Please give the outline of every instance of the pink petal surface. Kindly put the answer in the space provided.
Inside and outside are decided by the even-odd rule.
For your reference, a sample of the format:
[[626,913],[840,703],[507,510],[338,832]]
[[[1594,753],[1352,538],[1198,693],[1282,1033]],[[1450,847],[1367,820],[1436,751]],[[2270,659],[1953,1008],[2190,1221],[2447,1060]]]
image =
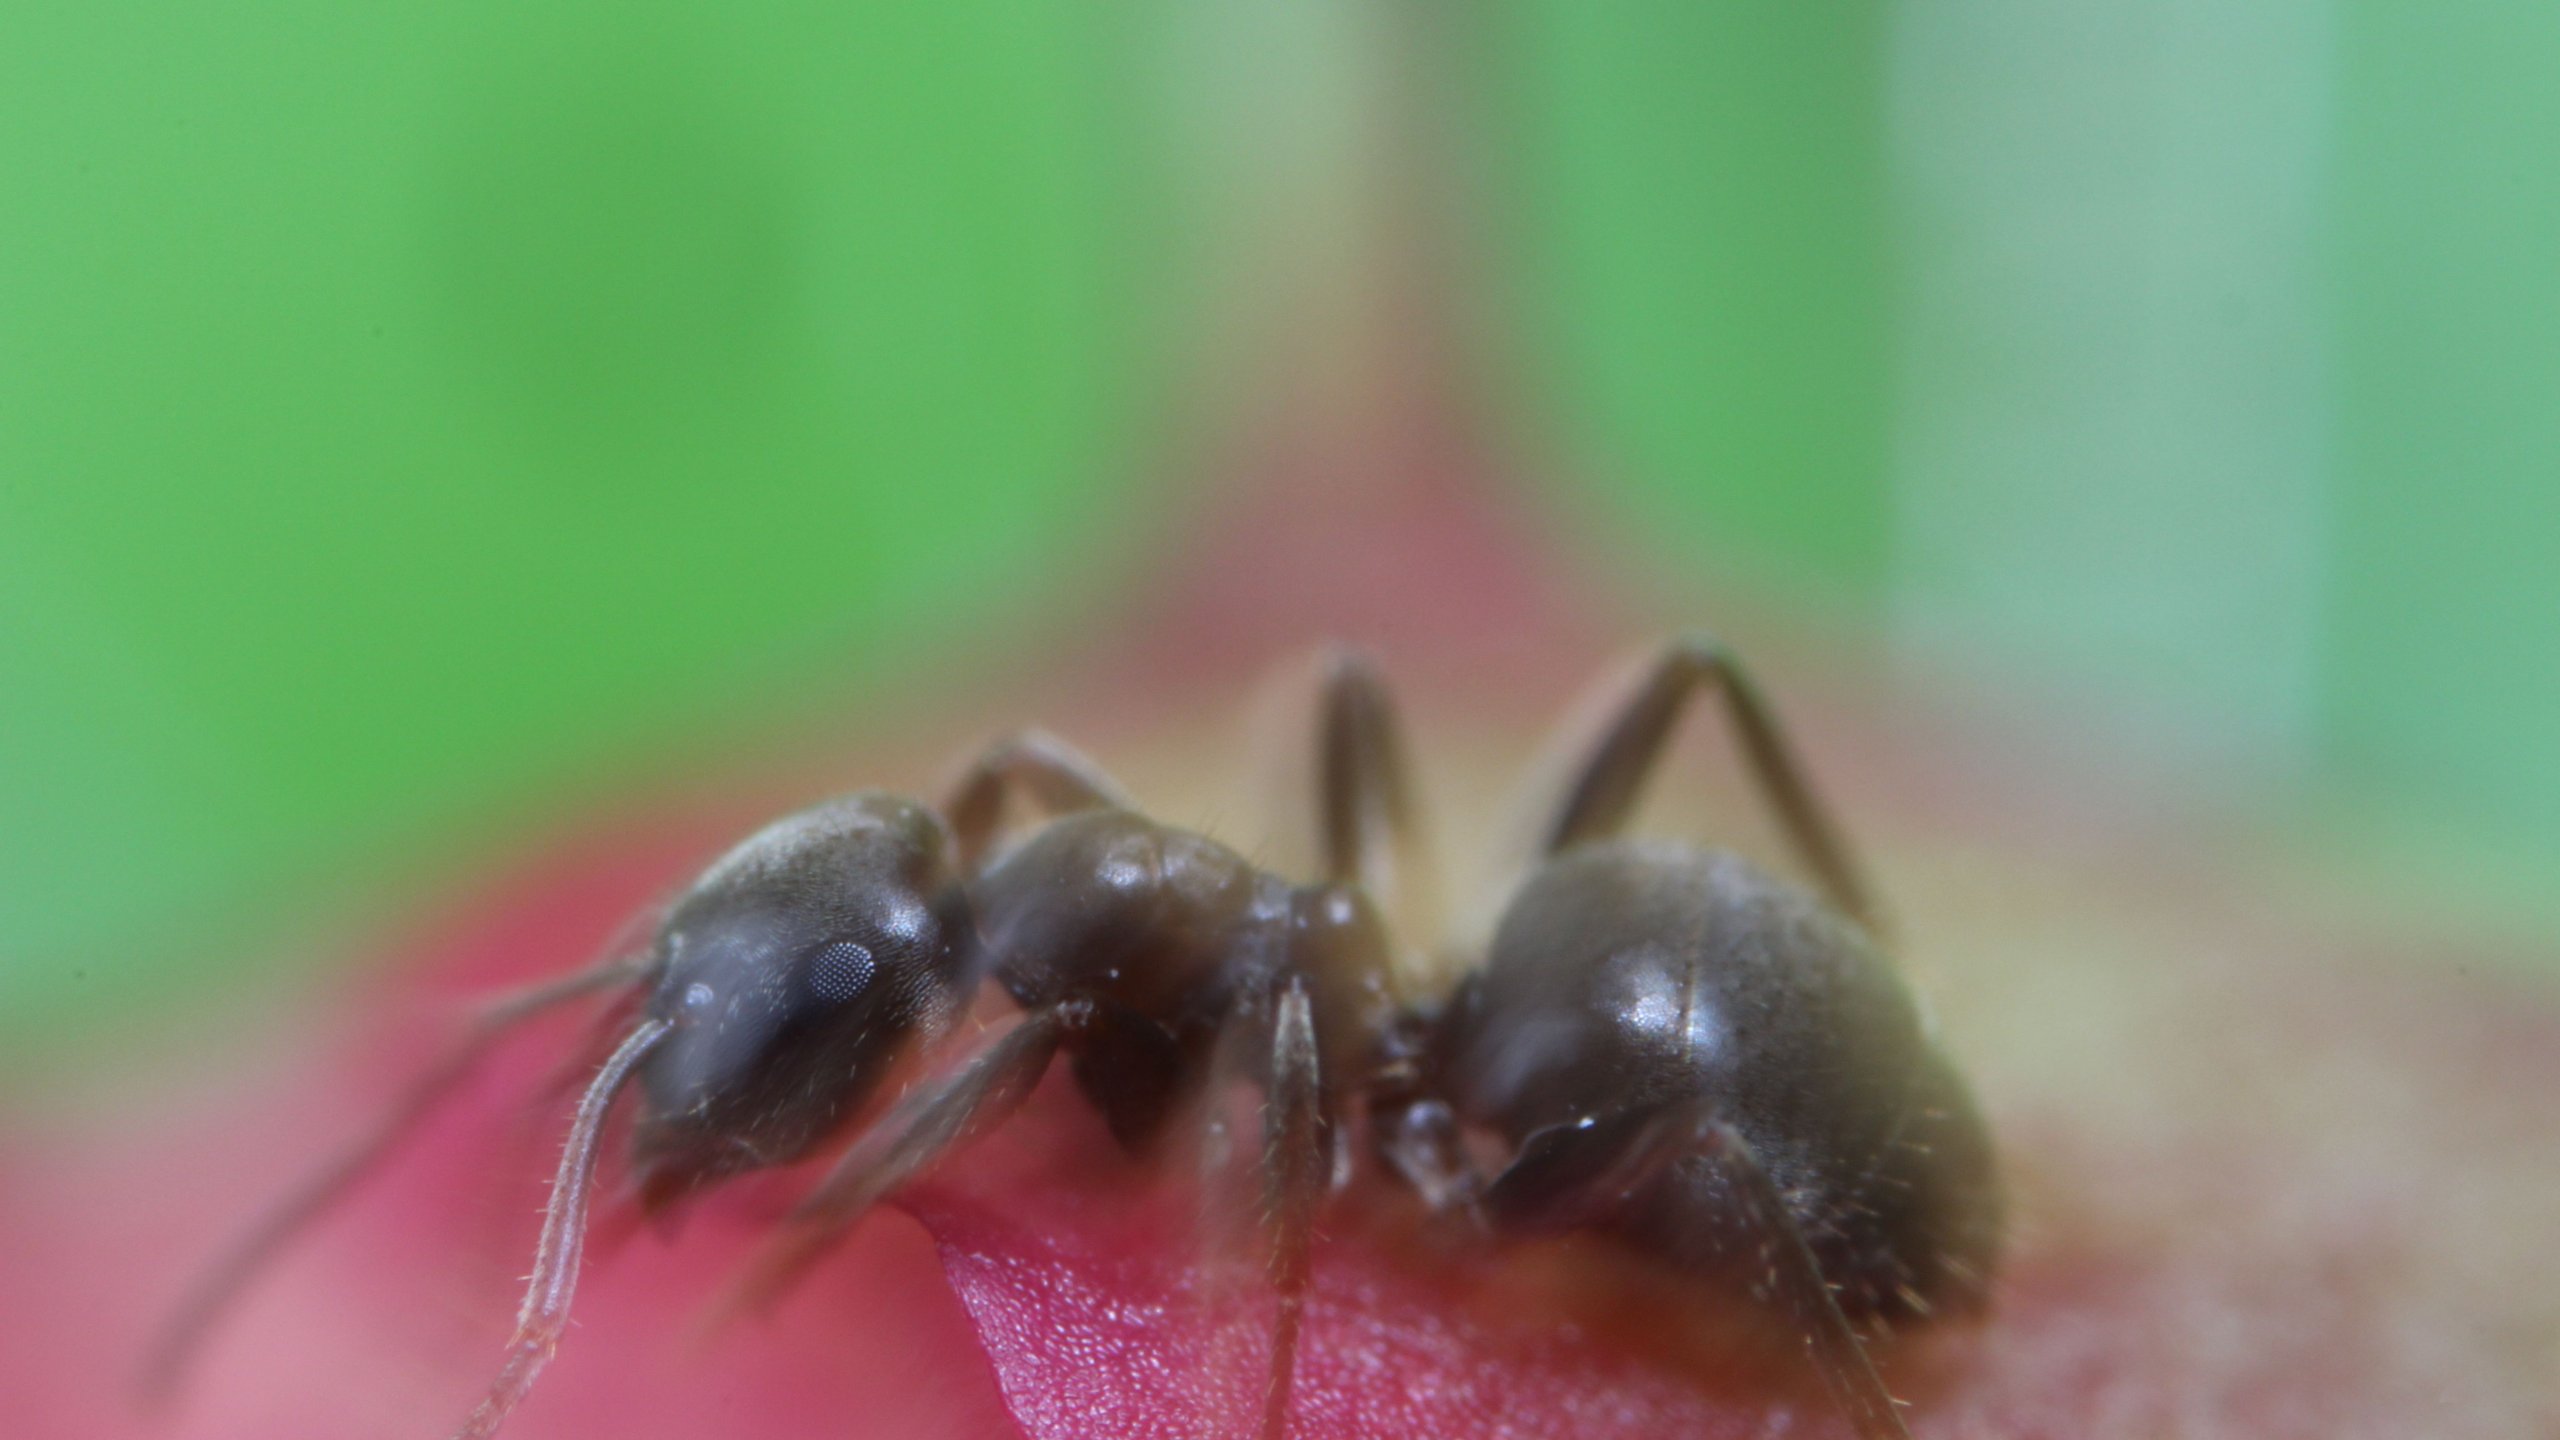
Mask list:
[[[2560,1005],[2514,970],[2252,909],[2247,884],[2146,867],[2139,853],[1993,840],[1882,847],[1915,968],[1992,1110],[2017,1195],[2016,1249],[1993,1320],[1895,1366],[1927,1437],[2498,1437],[2560,1434],[2560,1294],[2542,1261],[2560,1193]],[[42,1437],[437,1437],[484,1384],[510,1318],[563,1108],[555,1087],[576,1023],[529,1035],[253,1294],[212,1346],[184,1403],[156,1421],[131,1409],[126,1379],[151,1324],[218,1240],[389,1092],[433,1038],[420,1007],[593,952],[633,908],[683,874],[741,818],[673,813],[581,832],[410,938],[400,984],[350,1046],[283,1045],[255,1080],[203,1085],[127,1111],[10,1120],[0,1132],[1,1433]],[[509,1434],[539,1437],[1145,1437],[1195,1434],[1231,1397],[1235,1334],[1192,1267],[1200,1254],[1145,1171],[1112,1153],[1070,1089],[1053,1081],[1015,1125],[869,1225],[776,1315],[697,1346],[690,1327],[790,1190],[790,1178],[720,1196],[669,1241],[607,1216],[567,1346]],[[1360,1190],[1327,1222],[1304,1371],[1298,1440],[1358,1437],[1837,1435],[1818,1397],[1683,1361],[1681,1349],[1611,1322],[1606,1302],[1509,1283],[1507,1269],[1419,1238],[1392,1198]]]

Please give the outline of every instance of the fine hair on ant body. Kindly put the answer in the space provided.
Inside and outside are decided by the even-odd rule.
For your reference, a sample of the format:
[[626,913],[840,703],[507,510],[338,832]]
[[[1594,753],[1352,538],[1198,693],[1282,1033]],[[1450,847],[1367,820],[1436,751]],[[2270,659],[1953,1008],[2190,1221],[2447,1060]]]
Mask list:
[[[1358,653],[1328,650],[1318,671],[1310,878],[1276,875],[1204,835],[1146,818],[1090,759],[1036,730],[989,746],[935,807],[879,791],[851,794],[774,822],[720,858],[666,908],[645,951],[495,999],[378,1125],[232,1246],[180,1304],[147,1361],[146,1387],[167,1392],[219,1315],[286,1242],[360,1179],[514,1025],[579,997],[621,992],[621,1034],[577,1104],[517,1325],[499,1372],[456,1440],[493,1436],[548,1361],[566,1328],[609,1111],[636,1085],[631,1172],[642,1205],[654,1210],[731,1176],[801,1160],[835,1138],[911,1054],[937,1052],[990,983],[1019,1013],[975,1056],[919,1083],[854,1140],[749,1267],[735,1298],[769,1303],[876,1203],[1018,1109],[1059,1054],[1119,1141],[1144,1152],[1206,1095],[1248,1085],[1260,1095],[1260,1235],[1276,1297],[1258,1435],[1285,1436],[1316,1221],[1355,1137],[1434,1211],[1475,1216],[1494,1238],[1598,1232],[1707,1289],[1768,1307],[1786,1321],[1860,1440],[1906,1436],[1861,1332],[1981,1308],[2000,1243],[2001,1204],[1986,1128],[1907,990],[1867,934],[1873,911],[1855,864],[1816,800],[1773,713],[1726,649],[1694,637],[1669,643],[1597,700],[1533,805],[1532,843],[1490,936],[1453,985],[1433,985],[1389,917],[1413,913],[1432,880],[1399,723],[1380,674]],[[1691,698],[1715,693],[1819,896],[1721,850],[1623,833]],[[1003,817],[1018,800],[1037,817],[1008,836]]]

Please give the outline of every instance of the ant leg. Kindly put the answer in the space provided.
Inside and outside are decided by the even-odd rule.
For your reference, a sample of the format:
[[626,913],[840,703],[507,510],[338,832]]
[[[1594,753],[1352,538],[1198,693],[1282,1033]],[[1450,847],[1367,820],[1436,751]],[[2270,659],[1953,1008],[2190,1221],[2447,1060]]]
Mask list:
[[1770,1176],[1745,1139],[1731,1124],[1719,1121],[1696,1126],[1687,1137],[1699,1158],[1719,1168],[1742,1209],[1746,1224],[1761,1237],[1764,1295],[1796,1322],[1817,1373],[1861,1440],[1909,1440],[1898,1409],[1818,1264],[1805,1235]]
[[[1265,1355],[1267,1362],[1259,1406],[1259,1440],[1281,1440],[1286,1432],[1311,1270],[1314,1222],[1331,1177],[1331,1157],[1311,999],[1303,977],[1292,977],[1278,993],[1256,992],[1239,998],[1219,1029],[1198,1103],[1202,1203],[1200,1242],[1208,1256],[1221,1261],[1251,1255],[1256,1275],[1275,1302]],[[1218,1317],[1242,1312],[1244,1297],[1225,1288],[1242,1273],[1217,1264],[1207,1272],[1218,1277],[1207,1311]],[[1253,1092],[1255,1114],[1248,1120],[1237,1103],[1246,1089]],[[1237,1139],[1258,1126],[1259,1146],[1245,1151]]]
[[[1824,1387],[1861,1440],[1910,1440],[1897,1409],[1783,1196],[1743,1136],[1704,1106],[1686,1106],[1647,1120],[1627,1111],[1577,1127],[1556,1127],[1529,1138],[1514,1161],[1487,1189],[1483,1203],[1489,1219],[1504,1229],[1551,1233],[1605,1223],[1621,1210],[1629,1197],[1677,1166],[1694,1163],[1711,1167],[1713,1192],[1734,1207],[1737,1226],[1756,1248],[1752,1294],[1793,1321]],[[1710,1252],[1717,1240],[1703,1237]]]
[[1270,1276],[1276,1299],[1260,1440],[1283,1440],[1290,1415],[1295,1366],[1310,1281],[1314,1222],[1329,1177],[1322,1122],[1320,1079],[1311,1005],[1303,981],[1295,978],[1278,999],[1273,1017],[1269,1076],[1265,1094],[1263,1150],[1264,1208],[1270,1243]]
[[1257,789],[1268,830],[1256,850],[1263,867],[1339,890],[1357,889],[1370,900],[1392,940],[1377,957],[1399,997],[1435,996],[1446,988],[1439,874],[1420,807],[1403,729],[1386,681],[1372,657],[1350,646],[1331,645],[1277,670],[1256,701],[1253,727],[1261,772]]
[[1094,808],[1135,808],[1124,789],[1092,760],[1053,734],[1035,729],[1022,731],[992,743],[976,756],[950,791],[942,810],[954,833],[957,858],[963,874],[975,872],[999,830],[1006,798],[1021,792],[1050,815]]
[[775,1303],[875,1204],[943,1157],[1006,1119],[1028,1098],[1075,1023],[1065,1006],[1033,1011],[959,1072],[911,1094],[890,1117],[854,1145],[785,1220],[785,1231],[761,1250],[710,1317],[712,1327],[744,1309],[763,1310]]
[[1316,829],[1321,873],[1329,883],[1360,885],[1398,924],[1399,933],[1423,940],[1434,934],[1437,879],[1416,800],[1402,727],[1383,676],[1368,654],[1346,647],[1332,647],[1321,654],[1316,761]]
[[580,1101],[550,1198],[526,1295],[499,1376],[456,1433],[453,1440],[488,1440],[525,1396],[560,1342],[576,1286],[588,1223],[590,1194],[602,1144],[605,1121],[614,1100],[643,1060],[674,1028],[672,1020],[652,1019],[635,1028],[608,1059]]
[[285,1247],[336,1204],[468,1076],[494,1045],[517,1025],[570,1000],[642,978],[650,962],[644,957],[619,960],[497,996],[482,1004],[464,1032],[438,1060],[415,1080],[375,1125],[283,1197],[247,1231],[234,1240],[186,1293],[146,1352],[139,1389],[146,1400],[162,1401],[174,1394],[212,1327]]
[[1840,910],[1873,929],[1878,917],[1857,863],[1817,798],[1775,714],[1730,649],[1710,637],[1690,636],[1670,643],[1636,673],[1631,684],[1604,688],[1594,700],[1598,718],[1589,738],[1565,753],[1575,756],[1565,774],[1560,796],[1542,818],[1535,845],[1537,855],[1551,855],[1578,842],[1615,836],[1628,823],[1638,799],[1689,700],[1702,688],[1718,692],[1755,780],[1799,854]]

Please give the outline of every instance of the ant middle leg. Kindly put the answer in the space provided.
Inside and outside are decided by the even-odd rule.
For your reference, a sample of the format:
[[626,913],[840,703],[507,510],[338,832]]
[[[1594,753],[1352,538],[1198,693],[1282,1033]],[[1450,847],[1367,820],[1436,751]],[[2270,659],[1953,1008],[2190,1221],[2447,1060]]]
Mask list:
[[[1202,1242],[1211,1260],[1251,1259],[1253,1280],[1272,1301],[1259,1396],[1254,1403],[1259,1440],[1283,1440],[1292,1410],[1294,1378],[1311,1278],[1315,1222],[1332,1178],[1332,1130],[1327,1113],[1314,1007],[1304,978],[1292,976],[1280,989],[1240,996],[1219,1030],[1199,1098]],[[1237,1313],[1241,1296],[1219,1291],[1208,1302],[1213,1314]],[[1241,1090],[1254,1092],[1254,1119],[1245,1121],[1234,1104]]]
[[1316,795],[1320,864],[1324,880],[1361,886],[1410,939],[1427,942],[1437,897],[1430,847],[1416,797],[1406,740],[1384,677],[1367,653],[1337,646],[1322,654],[1318,718]]
[[1430,961],[1441,936],[1441,885],[1401,720],[1382,671],[1365,651],[1333,644],[1284,669],[1267,688],[1256,730],[1267,764],[1261,803],[1271,826],[1272,866],[1303,881],[1363,891],[1389,925],[1389,976],[1401,995],[1435,994],[1446,979]]
[[1595,694],[1597,723],[1574,749],[1554,801],[1540,813],[1534,851],[1544,857],[1583,841],[1613,837],[1624,829],[1691,699],[1703,689],[1719,695],[1750,772],[1798,853],[1835,907],[1873,930],[1880,919],[1860,867],[1817,797],[1776,715],[1731,650],[1711,637],[1692,635],[1668,643],[1627,682],[1605,687]]
[[1311,1006],[1304,984],[1295,980],[1278,998],[1272,1014],[1269,1068],[1263,1111],[1263,1208],[1269,1243],[1269,1274],[1276,1302],[1260,1431],[1261,1440],[1284,1440],[1291,1408],[1295,1368],[1310,1281],[1315,1217],[1326,1190],[1328,1173],[1318,1057]]

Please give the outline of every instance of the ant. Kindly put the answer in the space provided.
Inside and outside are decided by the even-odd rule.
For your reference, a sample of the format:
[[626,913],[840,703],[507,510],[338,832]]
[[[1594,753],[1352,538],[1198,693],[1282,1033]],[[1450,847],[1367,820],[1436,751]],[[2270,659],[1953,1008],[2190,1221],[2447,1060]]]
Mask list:
[[[283,1244],[353,1184],[511,1027],[573,999],[620,991],[619,1038],[578,1101],[517,1324],[500,1370],[456,1440],[493,1436],[551,1356],[566,1327],[608,1115],[626,1087],[641,1092],[630,1140],[640,1204],[654,1211],[725,1178],[806,1158],[847,1127],[910,1055],[937,1053],[990,981],[1019,1014],[968,1061],[916,1085],[848,1148],[750,1267],[734,1298],[766,1303],[801,1276],[867,1209],[1018,1109],[1059,1054],[1122,1145],[1146,1153],[1205,1096],[1246,1084],[1260,1094],[1262,1234],[1276,1297],[1259,1435],[1285,1435],[1316,1220],[1362,1128],[1373,1156],[1436,1211],[1474,1216],[1495,1239],[1598,1231],[1708,1290],[1744,1297],[1785,1317],[1860,1440],[1907,1436],[1861,1332],[1981,1308],[2000,1242],[2001,1204],[1985,1125],[1910,995],[1872,940],[1868,894],[1768,706],[1727,649],[1695,637],[1667,644],[1595,705],[1598,726],[1565,747],[1522,874],[1462,979],[1438,986],[1387,916],[1420,912],[1430,877],[1401,730],[1382,677],[1359,653],[1328,651],[1319,670],[1311,880],[1276,875],[1206,836],[1145,817],[1094,762],[1045,732],[1020,732],[980,753],[938,808],[879,791],[838,798],[774,822],[717,861],[667,907],[646,950],[496,999],[385,1120],[230,1249],[180,1307],[152,1354],[145,1383],[167,1391],[219,1313]],[[1623,834],[1689,700],[1718,694],[1754,776],[1820,888],[1820,899],[1726,851]],[[1029,801],[1037,821],[1000,846],[1013,801]]]

